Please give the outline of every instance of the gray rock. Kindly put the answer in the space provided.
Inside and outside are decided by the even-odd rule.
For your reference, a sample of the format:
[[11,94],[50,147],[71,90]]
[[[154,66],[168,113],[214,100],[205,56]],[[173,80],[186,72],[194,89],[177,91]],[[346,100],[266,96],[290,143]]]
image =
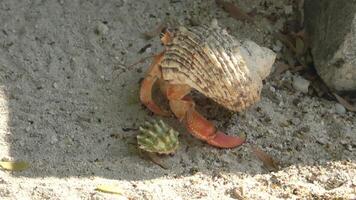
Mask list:
[[293,88],[304,93],[308,93],[308,88],[310,84],[310,82],[302,77],[298,76],[294,76],[296,77],[293,77]]
[[98,22],[96,26],[96,29],[95,29],[97,33],[97,34],[101,34],[103,35],[107,34],[107,33],[109,30],[108,26],[103,23],[99,22]]
[[322,0],[318,1],[310,0],[306,0],[304,5],[305,15],[305,26],[312,45],[312,52],[316,68],[321,77],[329,87],[339,91],[356,91],[356,0],[341,0],[337,1],[333,0]]
[[338,103],[335,104],[335,109],[336,113],[341,114],[345,114],[346,112],[346,110],[344,106]]

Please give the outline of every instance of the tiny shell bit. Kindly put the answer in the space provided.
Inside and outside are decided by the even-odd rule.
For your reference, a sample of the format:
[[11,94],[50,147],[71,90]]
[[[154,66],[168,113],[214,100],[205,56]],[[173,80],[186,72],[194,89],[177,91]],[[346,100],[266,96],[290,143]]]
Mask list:
[[164,44],[165,50],[156,56],[151,64],[145,77],[141,84],[140,95],[141,102],[149,109],[157,115],[166,116],[171,114],[167,111],[162,109],[153,101],[152,94],[153,87],[157,81],[163,93],[169,101],[170,109],[177,118],[184,123],[190,133],[194,136],[204,141],[213,146],[221,148],[234,148],[244,143],[245,139],[234,135],[228,135],[216,129],[214,125],[206,119],[195,110],[195,104],[189,93],[193,89],[210,98],[219,104],[233,111],[241,111],[255,103],[259,100],[262,87],[262,80],[266,78],[270,72],[276,56],[271,50],[259,46],[251,41],[239,41],[233,37],[225,30],[219,27],[216,21],[211,26],[181,27],[172,30],[168,29],[164,31],[161,41]]
[[139,128],[140,132],[140,133],[137,137],[139,148],[148,152],[163,154],[169,154],[174,153],[177,149],[179,145],[178,137],[179,133],[172,128],[170,127],[161,120],[157,121],[145,122],[144,126],[143,126]]

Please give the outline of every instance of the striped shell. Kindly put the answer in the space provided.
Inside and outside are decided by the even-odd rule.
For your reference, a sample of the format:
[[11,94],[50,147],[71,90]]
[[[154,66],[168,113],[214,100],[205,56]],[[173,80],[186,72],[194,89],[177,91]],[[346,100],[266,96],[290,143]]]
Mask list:
[[[234,111],[240,111],[253,104],[259,100],[262,86],[262,81],[269,73],[275,56],[272,56],[273,60],[270,66],[264,66],[264,72],[260,72],[253,67],[248,65],[249,51],[238,41],[217,25],[213,26],[204,26],[185,28],[187,27],[179,27],[174,33],[172,41],[166,45],[166,51],[161,64],[163,79],[174,84],[186,84],[199,91],[199,92],[225,107]],[[256,45],[260,50],[262,48]],[[249,59],[254,61],[254,58]]]
[[177,149],[179,145],[178,137],[179,133],[172,128],[167,125],[161,120],[157,121],[145,122],[144,126],[139,127],[140,133],[137,137],[138,144],[140,149],[150,152],[162,154],[167,154],[174,153]]

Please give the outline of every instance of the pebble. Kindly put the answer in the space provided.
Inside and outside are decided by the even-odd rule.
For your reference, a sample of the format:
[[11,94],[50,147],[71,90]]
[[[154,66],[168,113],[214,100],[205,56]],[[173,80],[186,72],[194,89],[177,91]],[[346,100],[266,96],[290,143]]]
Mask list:
[[96,27],[96,31],[98,34],[105,35],[109,30],[109,28],[104,24],[100,22],[99,22]]
[[150,47],[146,49],[145,52],[148,53],[152,53],[152,48]]
[[293,125],[297,125],[301,124],[301,120],[298,118],[292,118],[291,121],[293,124]]
[[231,191],[232,195],[231,193],[232,198],[237,199],[245,199],[243,193],[243,188],[241,187],[237,187],[235,188]]
[[293,79],[293,88],[298,91],[300,91],[304,93],[308,93],[308,88],[310,84],[310,82],[302,77],[298,76],[294,76]]
[[269,88],[272,93],[275,93],[276,89],[272,86],[269,87],[271,88]]
[[50,144],[52,144],[52,145],[56,143],[58,140],[56,135],[52,135],[50,138]]
[[284,6],[284,10],[285,14],[287,14],[288,15],[293,13],[293,6],[291,5],[286,5],[288,6]]
[[346,110],[344,106],[338,103],[335,104],[335,109],[336,113],[341,114],[341,115],[346,113]]
[[272,46],[272,49],[276,52],[280,52],[282,50],[283,46],[283,45],[280,41],[276,40],[278,41]]

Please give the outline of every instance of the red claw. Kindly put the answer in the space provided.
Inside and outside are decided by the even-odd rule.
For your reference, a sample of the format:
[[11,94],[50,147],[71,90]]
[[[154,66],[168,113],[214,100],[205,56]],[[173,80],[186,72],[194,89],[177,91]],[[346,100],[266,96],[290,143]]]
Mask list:
[[164,116],[168,116],[171,114],[167,111],[163,110],[153,101],[152,96],[152,88],[157,78],[155,77],[146,77],[142,82],[141,84],[140,97],[141,102],[150,110],[154,113],[158,115]]
[[207,142],[207,143],[216,147],[223,148],[233,148],[243,144],[245,142],[245,138],[243,138],[235,136],[230,136],[220,131],[216,130],[215,126],[198,113],[193,109],[191,109],[187,112],[186,121],[188,130],[196,137]]
[[234,148],[241,145],[245,142],[245,138],[243,138],[236,136],[230,136],[220,131],[217,131],[214,138],[210,140],[207,140],[207,143],[214,146],[222,148]]

